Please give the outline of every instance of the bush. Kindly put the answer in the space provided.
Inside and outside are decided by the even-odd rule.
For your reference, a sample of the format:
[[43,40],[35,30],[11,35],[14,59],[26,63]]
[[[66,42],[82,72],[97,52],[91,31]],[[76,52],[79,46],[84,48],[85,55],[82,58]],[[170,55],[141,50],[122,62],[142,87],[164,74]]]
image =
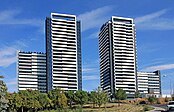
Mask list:
[[148,99],[148,101],[152,104],[156,102],[157,100],[158,99],[153,96],[150,96]]
[[168,102],[170,100],[166,97],[168,96],[165,97],[165,102]]
[[153,110],[153,108],[149,106],[145,105],[143,109],[144,111],[148,111]]
[[165,104],[164,98],[158,98],[157,100],[157,104]]
[[147,104],[147,102],[143,100],[144,101],[140,101],[139,104]]

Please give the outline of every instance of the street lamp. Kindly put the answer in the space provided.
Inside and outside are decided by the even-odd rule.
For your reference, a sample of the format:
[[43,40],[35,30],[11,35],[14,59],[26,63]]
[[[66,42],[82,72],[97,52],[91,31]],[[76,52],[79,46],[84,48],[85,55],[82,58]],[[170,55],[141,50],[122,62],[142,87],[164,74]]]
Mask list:
[[[174,92],[172,88],[172,83],[170,78],[170,92],[171,98],[173,93]],[[167,77],[167,75],[163,75],[163,77]]]

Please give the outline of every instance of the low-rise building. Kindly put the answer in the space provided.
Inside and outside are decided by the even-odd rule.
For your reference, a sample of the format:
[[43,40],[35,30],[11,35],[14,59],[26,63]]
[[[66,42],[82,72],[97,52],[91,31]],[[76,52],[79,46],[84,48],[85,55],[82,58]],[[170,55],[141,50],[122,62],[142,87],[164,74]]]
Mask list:
[[22,52],[18,51],[17,54],[18,58],[17,56],[18,61],[17,64],[18,84],[18,88],[19,92],[21,90],[31,89],[32,90],[38,90],[45,93],[46,91],[46,54],[41,52]]
[[141,97],[146,97],[151,96],[160,97],[161,95],[161,82],[160,71],[155,71],[153,72],[138,72],[137,75],[137,84],[138,92],[143,96]]

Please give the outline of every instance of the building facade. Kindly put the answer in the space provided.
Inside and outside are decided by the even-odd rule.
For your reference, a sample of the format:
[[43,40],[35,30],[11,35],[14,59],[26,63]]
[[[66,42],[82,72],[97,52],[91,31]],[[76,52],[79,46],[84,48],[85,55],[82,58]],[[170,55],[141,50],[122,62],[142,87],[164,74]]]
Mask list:
[[137,84],[138,92],[141,94],[148,94],[148,76],[149,74],[145,72],[138,72],[137,75]]
[[99,37],[99,45],[100,65],[100,78],[101,88],[109,93],[110,93],[110,95],[114,94],[117,89],[121,88],[126,91],[128,98],[133,98],[136,90],[136,75],[137,71],[136,58],[136,41],[135,26],[132,18],[128,18],[112,16],[110,20],[103,25],[100,30]]
[[160,97],[161,95],[161,78],[160,71],[155,71],[153,72],[138,72],[137,79],[138,92],[143,96],[146,97],[151,96]]
[[45,53],[37,52],[24,52],[18,51],[17,54],[18,58],[17,65],[18,83],[18,88],[19,92],[21,90],[31,89],[32,90],[39,90],[41,92],[45,93],[46,91],[46,55]]
[[51,13],[51,17],[46,18],[46,47],[47,67],[47,89],[48,91],[55,88],[59,88],[65,90],[81,90],[82,88],[82,82],[81,53],[81,36],[80,25],[80,21],[76,21],[76,16],[74,15],[65,14]]

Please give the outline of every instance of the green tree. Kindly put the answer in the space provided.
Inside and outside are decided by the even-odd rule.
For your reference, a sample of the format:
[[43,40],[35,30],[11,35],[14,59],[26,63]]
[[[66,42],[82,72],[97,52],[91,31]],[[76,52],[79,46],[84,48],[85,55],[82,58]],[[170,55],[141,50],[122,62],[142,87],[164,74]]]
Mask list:
[[156,102],[157,100],[157,98],[153,96],[149,96],[148,99],[148,101],[152,104]]
[[167,96],[165,98],[165,102],[168,102],[169,100]]
[[103,96],[103,101],[105,109],[106,112],[106,103],[107,103],[109,99],[108,96],[106,92],[104,92],[102,98]]
[[[8,100],[6,98],[7,89],[6,84],[2,81],[4,80],[1,80],[0,81],[0,111],[2,112],[6,112],[6,111],[8,107]],[[4,77],[2,76],[0,76],[1,79]]]
[[28,109],[30,107],[29,103],[30,101],[29,96],[30,98],[30,94],[28,90],[22,90],[18,92],[19,96],[23,99],[22,100],[21,110],[19,111],[23,112],[25,110],[23,109]]
[[74,99],[76,103],[81,105],[81,108],[84,107],[82,106],[88,102],[88,97],[89,99],[88,94],[86,91],[84,91],[79,90],[75,92],[75,94]]
[[28,107],[29,110],[34,110],[34,112],[36,112],[40,107],[41,109],[41,106],[38,100],[33,98],[33,99],[28,100],[30,101]]
[[53,105],[51,101],[48,97],[48,95],[44,93],[40,93],[38,97],[38,100],[41,106],[41,108],[42,110],[47,109],[51,107]]
[[36,111],[41,108],[43,107],[41,106],[38,98],[41,93],[39,91],[33,90],[27,90],[29,94],[28,99],[28,104],[27,108],[30,110],[32,110]]
[[16,110],[16,108],[14,102],[14,93],[11,93],[7,92],[5,98],[6,96],[6,98],[8,101],[8,107],[7,111],[11,112],[12,110],[12,112]]
[[98,89],[96,91],[96,102],[99,107],[101,107],[102,104],[106,104],[108,100],[108,98],[107,94],[103,91],[102,90],[99,86]]
[[69,103],[70,108],[72,108],[72,104],[74,101],[74,91],[70,91],[72,90],[68,91],[65,93],[65,94],[68,100],[68,105]]
[[140,94],[137,90],[135,93],[135,98],[140,98]]
[[97,95],[96,91],[91,91],[90,95],[89,93],[89,98],[90,102],[94,103],[93,104],[93,109],[97,103]]
[[120,107],[120,100],[125,100],[127,97],[126,93],[123,89],[119,88],[120,89],[116,90],[115,95],[115,99],[118,100],[119,104]]
[[19,110],[22,106],[23,101],[21,97],[20,97],[18,93],[13,93],[14,96],[13,99],[14,97],[13,101],[15,106],[14,106],[16,110]]
[[66,95],[62,92],[61,92],[59,93],[58,94],[58,103],[60,108],[64,108],[67,107],[67,99]]
[[51,100],[54,105],[52,106],[56,109],[57,108],[63,108],[67,106],[67,99],[64,93],[64,91],[57,88],[52,90],[48,93],[48,96]]

